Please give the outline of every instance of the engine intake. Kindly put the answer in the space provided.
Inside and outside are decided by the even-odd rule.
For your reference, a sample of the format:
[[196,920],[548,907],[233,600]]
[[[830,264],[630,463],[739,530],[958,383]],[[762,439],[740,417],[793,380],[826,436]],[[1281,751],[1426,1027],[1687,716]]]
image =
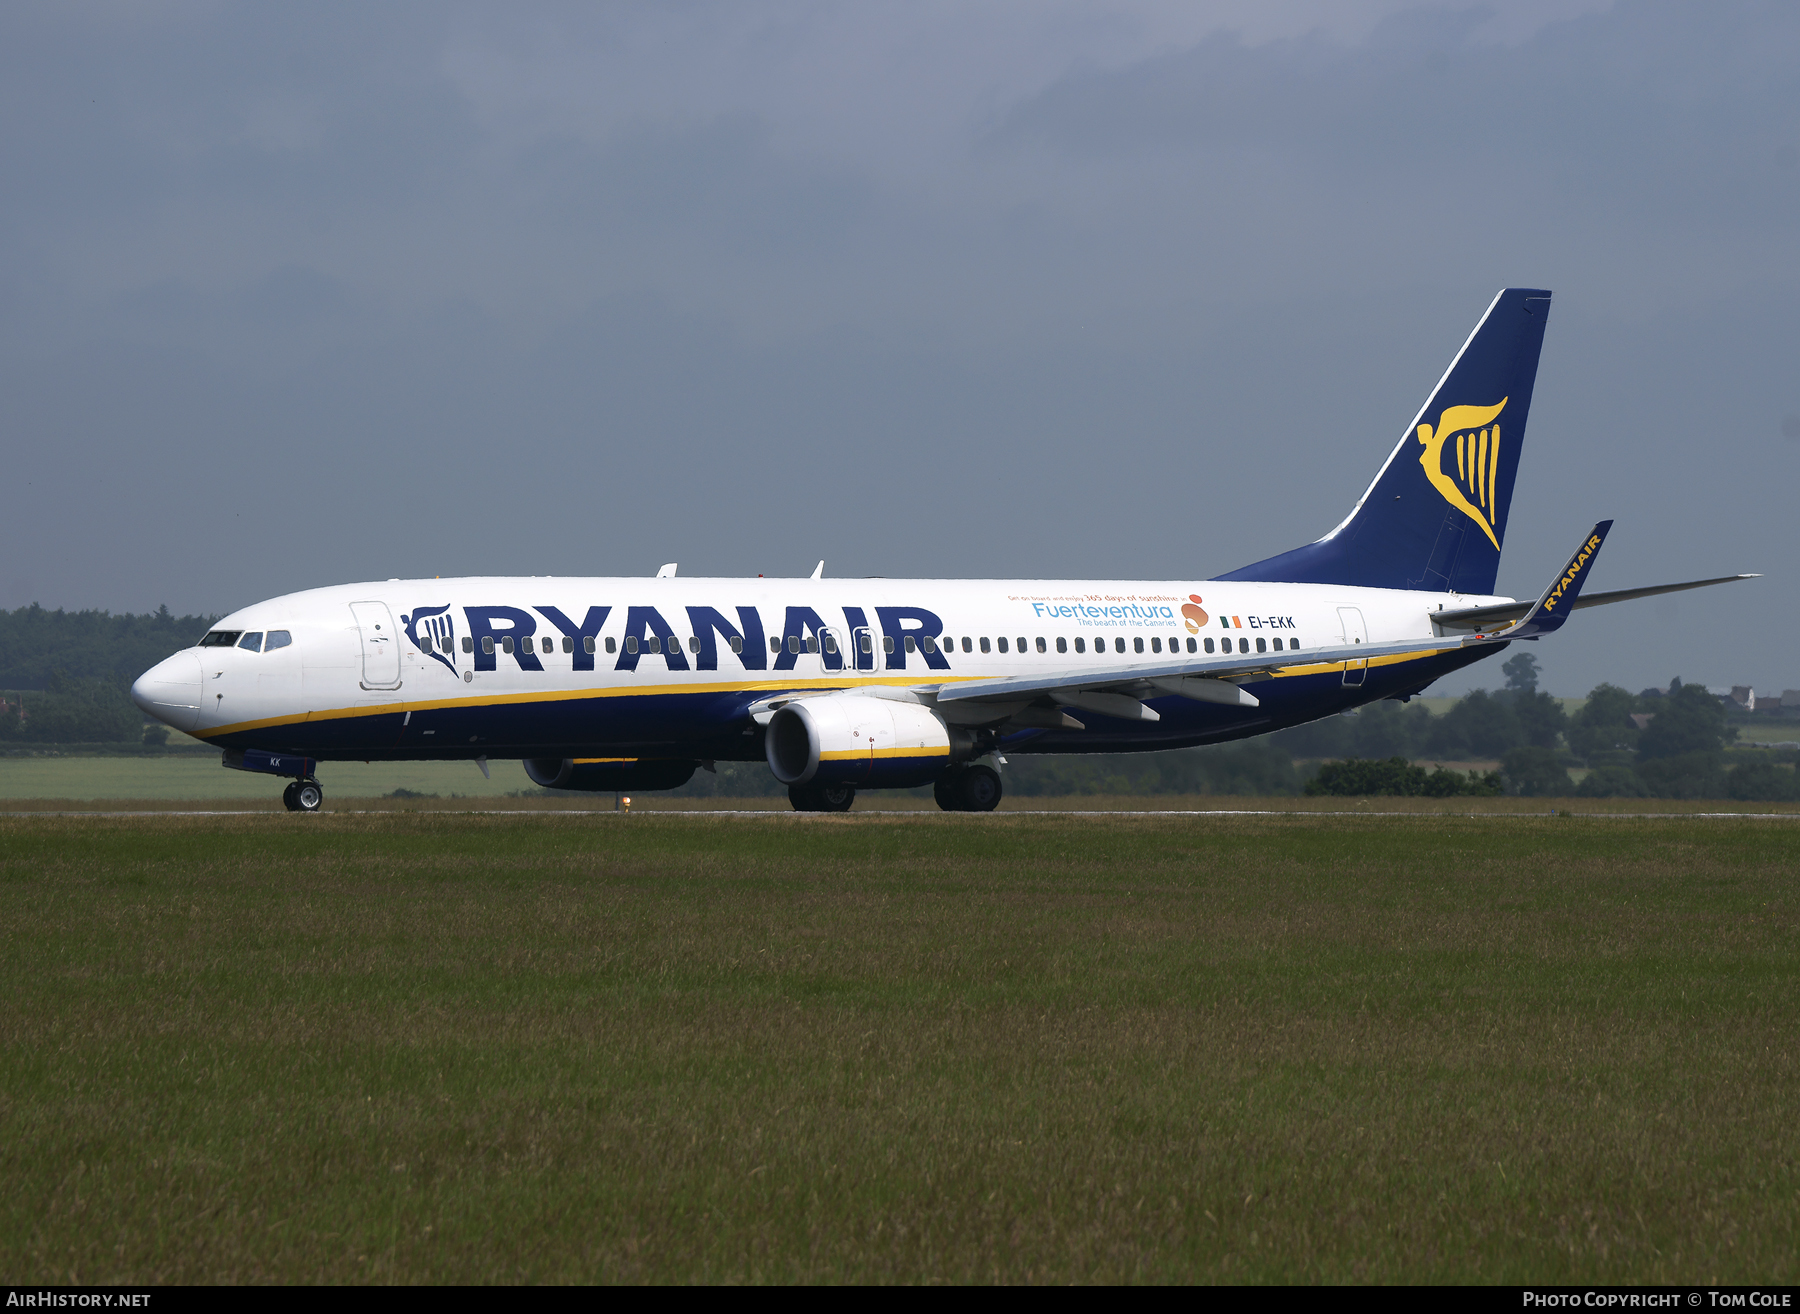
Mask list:
[[777,780],[786,785],[821,783],[903,788],[932,783],[950,763],[972,756],[973,738],[968,732],[948,725],[935,712],[918,704],[847,694],[804,699],[782,706],[770,720],[765,740],[766,759]]

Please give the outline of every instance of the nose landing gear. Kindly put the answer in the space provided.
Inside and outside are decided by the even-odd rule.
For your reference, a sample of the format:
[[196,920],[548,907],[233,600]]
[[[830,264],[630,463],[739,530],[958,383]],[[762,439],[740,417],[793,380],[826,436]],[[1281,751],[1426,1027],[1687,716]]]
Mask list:
[[283,794],[283,802],[287,810],[301,812],[316,812],[321,809],[323,798],[322,789],[317,780],[309,777],[295,780],[285,787]]

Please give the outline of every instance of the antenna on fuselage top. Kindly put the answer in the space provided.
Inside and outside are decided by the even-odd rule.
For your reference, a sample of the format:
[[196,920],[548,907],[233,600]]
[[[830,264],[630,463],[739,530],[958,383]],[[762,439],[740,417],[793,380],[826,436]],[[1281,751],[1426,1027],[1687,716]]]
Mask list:
[[824,565],[824,561],[821,559],[809,578],[816,580],[821,579]]
[[678,563],[668,563],[661,566],[656,573],[656,578],[672,578],[676,576]]

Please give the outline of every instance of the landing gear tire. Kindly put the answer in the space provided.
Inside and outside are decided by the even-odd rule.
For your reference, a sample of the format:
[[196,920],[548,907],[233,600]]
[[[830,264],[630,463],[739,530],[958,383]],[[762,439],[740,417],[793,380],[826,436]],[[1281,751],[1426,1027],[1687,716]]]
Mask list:
[[934,796],[940,808],[947,811],[988,812],[996,808],[1003,795],[1003,787],[998,773],[988,766],[977,765],[946,772],[934,785]]
[[282,800],[285,807],[290,812],[300,810],[297,798],[300,783],[296,780],[289,783],[283,790]]
[[797,811],[828,812],[848,812],[854,804],[856,793],[855,787],[847,784],[810,784],[790,786],[788,791],[791,804]]
[[289,810],[303,812],[316,812],[321,809],[323,798],[322,788],[316,780],[308,778],[293,782],[284,791],[283,799]]
[[934,799],[941,810],[950,811],[961,810],[957,801],[956,784],[961,773],[957,770],[944,772],[933,784]]

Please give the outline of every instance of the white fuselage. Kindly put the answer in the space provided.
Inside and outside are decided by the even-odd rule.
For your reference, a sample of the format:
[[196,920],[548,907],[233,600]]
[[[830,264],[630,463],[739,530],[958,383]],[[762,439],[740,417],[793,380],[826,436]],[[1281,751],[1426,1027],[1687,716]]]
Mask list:
[[[1001,676],[1052,676],[1061,668],[1116,662],[1121,674],[1174,653],[1291,651],[1293,678],[1307,677],[1308,696],[1266,718],[1239,718],[1250,734],[1366,702],[1394,684],[1337,665],[1307,666],[1306,650],[1434,636],[1431,612],[1507,599],[1395,590],[1279,583],[838,579],[468,577],[340,585],[281,596],[240,609],[218,622],[211,635],[236,634],[231,645],[185,649],[146,674],[133,691],[142,707],[181,730],[222,743],[338,757],[473,757],[489,753],[692,752],[714,757],[744,734],[751,706],[776,694],[860,688],[928,689]],[[1158,747],[1217,738],[1219,709],[1182,708],[1214,718],[1178,717],[1157,727],[1095,727],[1095,733],[1051,736],[1039,751]],[[277,635],[291,640],[266,651],[248,637]],[[1418,688],[1443,670],[1418,664]]]

